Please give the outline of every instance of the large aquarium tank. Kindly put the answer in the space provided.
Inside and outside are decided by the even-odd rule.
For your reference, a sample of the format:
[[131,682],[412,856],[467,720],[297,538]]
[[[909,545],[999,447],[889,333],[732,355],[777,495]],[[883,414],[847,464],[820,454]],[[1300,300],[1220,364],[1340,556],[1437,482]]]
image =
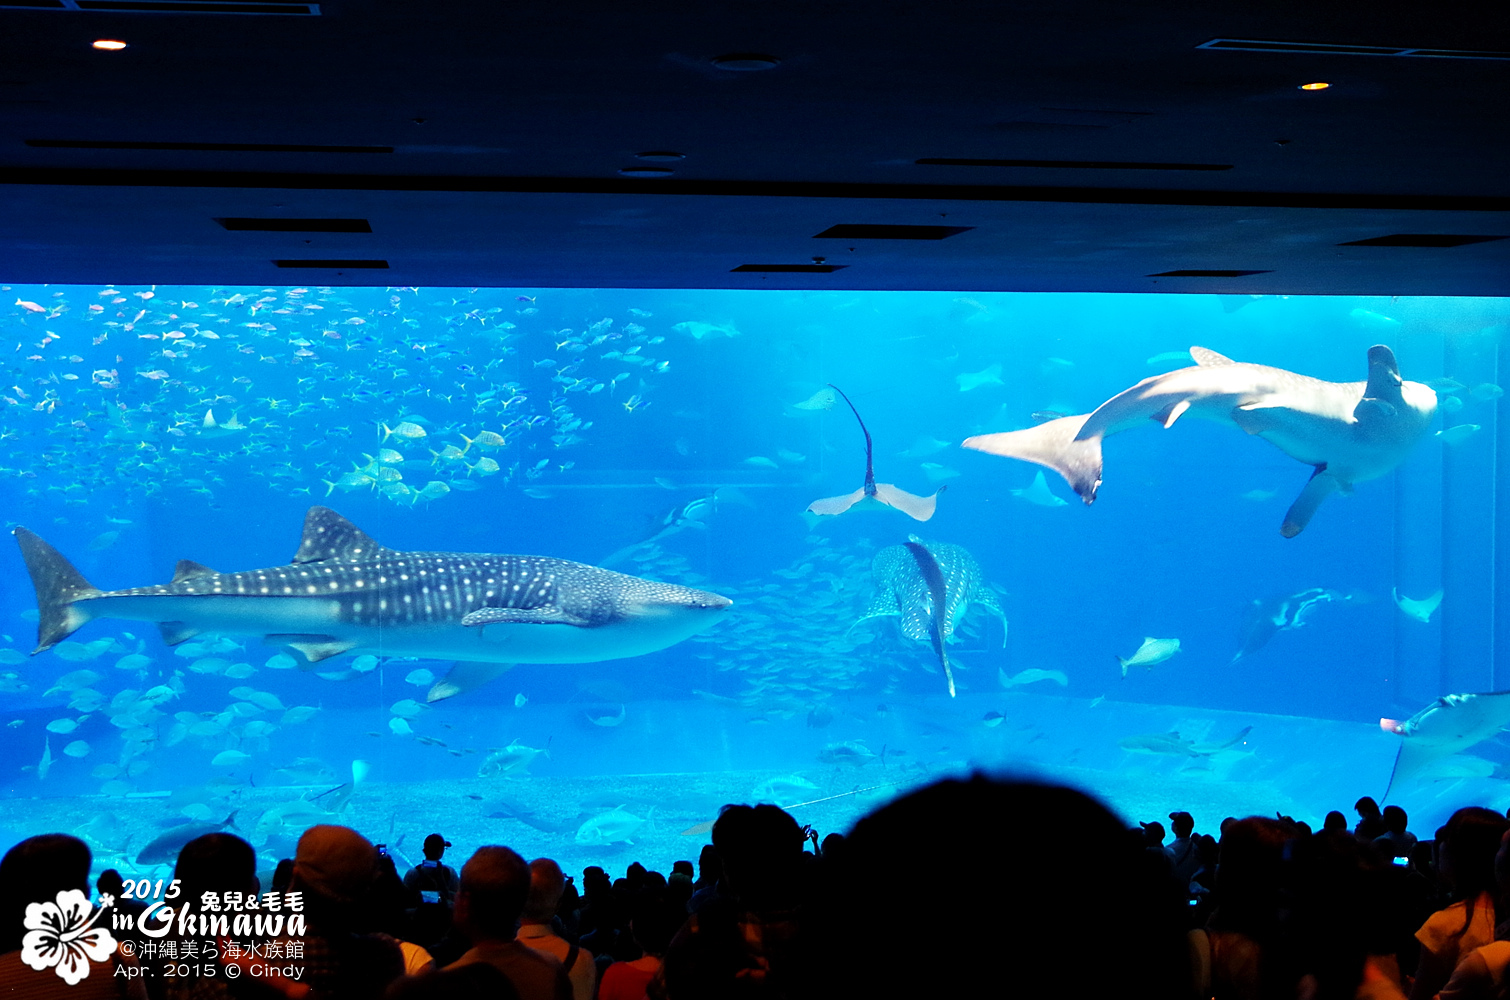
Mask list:
[[1505,300],[1269,296],[362,287],[13,286],[0,299],[0,498],[8,533],[0,576],[0,849],[39,831],[71,831],[91,843],[96,868],[160,877],[174,854],[150,847],[166,831],[232,830],[251,840],[269,870],[310,824],[340,821],[414,862],[425,835],[441,831],[462,858],[484,842],[558,859],[568,871],[695,858],[722,803],[772,801],[824,834],[918,785],[979,769],[1068,783],[1102,797],[1130,823],[1186,809],[1206,832],[1224,817],[1281,812],[1312,823],[1366,795],[1404,806],[1424,838],[1459,804],[1510,805],[1509,703],[1500,550]]

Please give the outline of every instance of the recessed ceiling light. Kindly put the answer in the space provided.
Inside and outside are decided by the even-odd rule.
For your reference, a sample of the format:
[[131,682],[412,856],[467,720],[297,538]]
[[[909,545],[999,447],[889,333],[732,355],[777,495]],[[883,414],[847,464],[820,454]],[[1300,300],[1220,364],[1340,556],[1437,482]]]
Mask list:
[[1326,82],[1313,82],[1298,86],[1298,89],[1306,91],[1317,91],[1327,89],[1332,85]]
[[92,41],[92,47],[97,50],[116,51],[125,49],[128,44],[120,40],[106,39]]
[[642,160],[652,162],[674,162],[685,158],[685,155],[674,151],[646,151],[635,154],[636,158]]
[[730,71],[745,72],[768,70],[774,68],[780,64],[780,60],[769,55],[750,53],[733,53],[714,58],[711,63],[717,68]]
[[675,172],[669,168],[659,167],[627,167],[619,169],[618,173],[624,176],[649,179],[666,177],[671,175]]

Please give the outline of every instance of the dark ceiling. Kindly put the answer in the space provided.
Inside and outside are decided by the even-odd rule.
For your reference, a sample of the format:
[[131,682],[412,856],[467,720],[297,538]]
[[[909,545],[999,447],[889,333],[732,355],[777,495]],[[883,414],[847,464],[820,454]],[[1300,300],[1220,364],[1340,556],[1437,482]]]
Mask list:
[[[0,281],[37,282],[734,287],[1505,295],[1510,287],[1510,13],[1481,3],[1273,2],[720,2],[332,2],[310,7],[269,0],[260,13],[112,11],[0,9]],[[1382,49],[1360,52],[1203,47],[1216,38]],[[771,56],[767,69],[720,68],[720,57]],[[940,239],[937,231],[834,227],[969,227]],[[100,0],[28,0],[27,5],[83,6]],[[101,37],[127,41],[122,52],[90,48]]]

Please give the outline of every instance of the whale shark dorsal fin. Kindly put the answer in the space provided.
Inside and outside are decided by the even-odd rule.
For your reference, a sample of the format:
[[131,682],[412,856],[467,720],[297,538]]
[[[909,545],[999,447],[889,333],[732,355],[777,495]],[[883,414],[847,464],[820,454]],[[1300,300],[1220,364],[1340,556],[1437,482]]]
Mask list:
[[386,549],[348,520],[331,509],[321,506],[313,506],[307,512],[300,546],[291,562],[297,564],[316,562],[332,559],[369,558]]
[[1192,346],[1188,351],[1199,366],[1210,367],[1237,364],[1233,360],[1217,352],[1198,346]]
[[1190,407],[1190,401],[1186,399],[1181,399],[1160,410],[1152,416],[1153,421],[1160,423],[1166,429],[1170,428]]
[[202,577],[218,575],[217,571],[191,560],[184,559],[178,561],[171,583],[177,583]]

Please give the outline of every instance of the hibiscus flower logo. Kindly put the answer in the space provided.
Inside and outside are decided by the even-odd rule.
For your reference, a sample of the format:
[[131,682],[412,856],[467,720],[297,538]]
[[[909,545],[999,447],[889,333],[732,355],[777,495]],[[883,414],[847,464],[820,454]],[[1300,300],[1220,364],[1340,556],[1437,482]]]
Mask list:
[[90,974],[90,961],[103,962],[114,950],[117,944],[107,929],[92,927],[104,910],[94,910],[83,892],[73,889],[58,892],[55,902],[32,903],[27,906],[24,924],[27,930],[22,943],[22,961],[38,972],[54,966],[57,975],[70,985],[75,985]]

